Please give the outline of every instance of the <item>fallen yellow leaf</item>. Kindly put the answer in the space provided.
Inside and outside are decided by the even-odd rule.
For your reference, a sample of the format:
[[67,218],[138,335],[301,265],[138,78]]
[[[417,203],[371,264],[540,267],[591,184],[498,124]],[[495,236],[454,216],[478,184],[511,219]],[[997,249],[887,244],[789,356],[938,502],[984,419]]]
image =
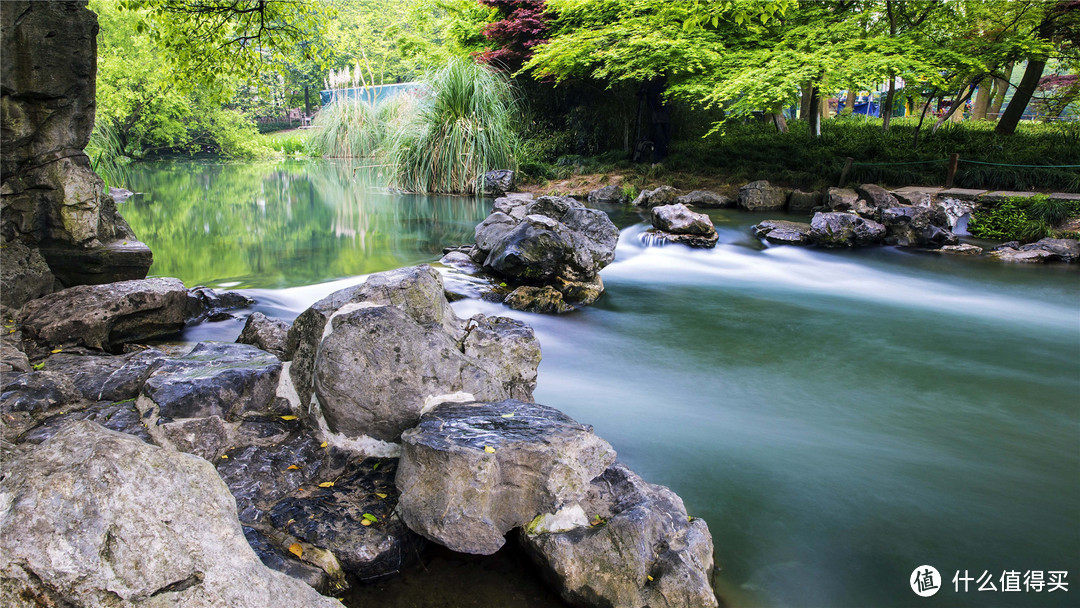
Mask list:
[[381,499],[383,499],[387,498],[387,494],[383,493],[376,493],[376,496]]
[[298,558],[302,558],[303,554],[303,547],[298,543],[293,543],[288,547],[289,552],[293,554]]
[[320,444],[320,448],[326,448],[328,444],[329,443],[325,441]]
[[654,579],[651,575],[647,575],[647,579],[650,581],[654,581]]
[[362,519],[359,523],[363,526],[369,526],[373,523],[372,522],[366,519]]
[[220,458],[224,459],[228,459],[228,455],[224,454],[220,456],[222,457]]
[[323,482],[318,484],[319,487],[323,488],[327,488],[335,486],[333,481],[328,481],[330,482]]
[[502,418],[510,418],[514,417],[515,413],[511,412],[512,413],[509,413],[501,415]]
[[298,417],[294,415],[284,415],[279,417],[282,419],[287,421],[296,420]]
[[59,353],[62,351],[62,348],[57,348],[50,351],[50,352],[54,354]]
[[300,466],[299,468],[297,465],[291,465],[287,467],[287,470],[299,470]]
[[492,454],[496,452],[495,448],[494,448],[490,446],[485,446],[483,450],[487,453],[492,453]]

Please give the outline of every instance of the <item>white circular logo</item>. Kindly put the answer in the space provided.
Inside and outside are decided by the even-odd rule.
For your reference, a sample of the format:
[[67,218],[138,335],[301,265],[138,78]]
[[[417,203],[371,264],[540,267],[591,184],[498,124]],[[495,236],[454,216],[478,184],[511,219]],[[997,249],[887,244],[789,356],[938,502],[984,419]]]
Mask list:
[[912,573],[910,579],[910,585],[913,592],[922,597],[928,597],[932,596],[938,592],[941,586],[941,577],[938,571],[934,567],[927,565],[923,565],[916,568]]

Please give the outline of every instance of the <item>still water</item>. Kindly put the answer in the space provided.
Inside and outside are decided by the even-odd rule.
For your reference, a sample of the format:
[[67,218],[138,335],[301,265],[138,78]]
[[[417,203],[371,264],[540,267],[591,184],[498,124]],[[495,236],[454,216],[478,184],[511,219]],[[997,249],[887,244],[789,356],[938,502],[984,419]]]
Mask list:
[[[602,273],[608,292],[595,307],[560,317],[526,314],[472,299],[454,304],[459,314],[504,314],[532,324],[544,349],[536,398],[596,427],[630,466],[652,482],[668,485],[683,497],[691,514],[708,520],[722,569],[716,587],[729,606],[1076,606],[1080,582],[1080,273],[1076,267],[1026,267],[892,249],[833,251],[761,246],[748,229],[760,217],[726,210],[711,212],[722,236],[716,250],[642,246],[637,216],[615,213],[622,232],[615,262]],[[289,320],[321,296],[363,279],[357,275],[438,259],[441,246],[466,242],[490,203],[471,199],[391,194],[379,187],[375,170],[300,161],[261,165],[173,164],[136,167],[131,188],[143,193],[121,207],[124,215],[155,252],[154,276],[178,276],[188,284],[240,287],[257,299],[256,309]],[[393,597],[390,606],[557,606],[530,581],[500,573],[501,566],[435,555],[430,571],[354,598],[357,606]],[[934,565],[944,578],[942,591],[926,599],[914,595],[908,581],[915,567]],[[1067,571],[1068,592],[1024,591],[1023,578],[1028,571]],[[239,321],[198,326],[186,339],[233,339],[241,328]],[[976,580],[954,592],[956,572],[991,580],[997,591],[979,591]],[[1021,592],[1001,592],[1005,573],[1018,572]]]

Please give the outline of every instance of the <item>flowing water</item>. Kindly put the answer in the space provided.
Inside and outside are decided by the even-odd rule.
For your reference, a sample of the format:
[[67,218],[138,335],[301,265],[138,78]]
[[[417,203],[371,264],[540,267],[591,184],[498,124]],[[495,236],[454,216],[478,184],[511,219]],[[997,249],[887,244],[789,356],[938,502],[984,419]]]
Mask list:
[[[608,291],[596,306],[562,317],[527,314],[472,299],[454,304],[459,314],[503,314],[532,324],[544,350],[535,398],[595,427],[631,468],[682,495],[691,514],[708,520],[722,569],[716,587],[730,606],[1075,606],[1080,576],[1080,273],[1075,266],[1028,267],[889,248],[843,251],[761,246],[748,229],[761,216],[716,210],[721,243],[713,250],[641,246],[643,226],[635,214],[613,214],[622,231],[616,259],[602,274]],[[156,254],[152,275],[180,276],[187,284],[243,287],[265,313],[289,320],[320,297],[376,271],[438,259],[441,246],[466,242],[490,203],[473,199],[395,195],[379,188],[377,175],[331,163],[298,162],[261,165],[207,165],[180,163],[136,169],[132,188],[146,193],[121,206],[124,215]],[[513,575],[519,555],[487,562],[437,555],[427,566],[381,588],[362,590],[350,599],[352,605],[423,606],[557,606],[532,578]],[[940,593],[924,600],[913,593],[908,582],[915,567],[934,565],[944,580]],[[1027,571],[1068,571],[1069,591],[1023,591]],[[234,339],[239,321],[197,326],[185,339]],[[979,591],[976,580],[953,590],[956,571],[976,579],[987,573],[998,591]],[[1018,572],[1021,592],[1001,592],[1005,572]]]

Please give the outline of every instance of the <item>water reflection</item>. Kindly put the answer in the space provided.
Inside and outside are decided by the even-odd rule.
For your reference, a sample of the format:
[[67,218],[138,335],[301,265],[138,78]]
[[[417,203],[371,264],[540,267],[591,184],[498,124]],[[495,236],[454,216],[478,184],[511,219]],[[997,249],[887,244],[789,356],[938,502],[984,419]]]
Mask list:
[[429,261],[437,258],[443,246],[470,241],[475,224],[485,215],[490,204],[478,198],[409,195],[387,191],[378,169],[341,162],[294,160],[262,163],[175,162],[138,164],[131,168],[130,187],[140,194],[122,205],[121,212],[142,240],[148,243],[156,255],[151,275],[180,277],[187,285],[203,284],[217,287],[276,288],[307,285]]

